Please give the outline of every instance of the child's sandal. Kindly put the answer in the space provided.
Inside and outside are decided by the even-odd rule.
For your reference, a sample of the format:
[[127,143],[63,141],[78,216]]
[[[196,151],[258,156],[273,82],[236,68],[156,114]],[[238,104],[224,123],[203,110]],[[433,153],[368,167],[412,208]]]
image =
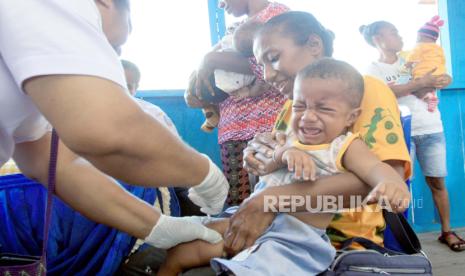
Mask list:
[[[447,231],[449,232],[442,232],[440,237],[438,239],[441,243],[446,244],[451,250],[456,252],[460,252],[465,250],[465,240],[458,236],[455,232],[451,231]],[[451,236],[455,237],[458,240],[455,242],[449,243],[448,241]]]

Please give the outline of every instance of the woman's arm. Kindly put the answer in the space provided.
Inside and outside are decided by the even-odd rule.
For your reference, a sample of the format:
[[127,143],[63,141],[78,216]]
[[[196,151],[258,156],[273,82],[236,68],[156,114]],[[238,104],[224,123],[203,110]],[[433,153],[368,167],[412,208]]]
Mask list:
[[188,192],[197,199],[196,204],[209,211],[221,212],[229,186],[226,179],[219,168],[207,157],[203,156],[183,142],[157,120],[143,111],[140,107],[122,87],[108,80],[97,77],[76,75],[50,75],[33,78],[25,82],[24,89],[42,113],[57,131],[64,144],[75,153],[89,161],[99,170],[117,179],[136,185],[151,187],[163,186],[169,183],[174,186],[194,187]]
[[[206,177],[208,170],[208,160],[176,137],[160,123],[142,110],[131,98],[123,88],[110,81],[98,77],[72,75],[66,76],[51,75],[34,78],[25,82],[25,90],[44,115],[56,129],[61,139],[72,151],[88,160],[96,167],[109,175],[126,182],[149,187],[155,187],[169,183],[175,186],[193,186],[198,184]],[[184,168],[182,174],[179,173],[179,168]]]
[[204,56],[203,62],[201,67],[212,71],[216,69],[219,69],[227,71],[234,72],[242,74],[253,74],[253,73],[250,67],[249,59],[243,56],[237,52],[230,51],[228,52],[210,52]]
[[244,57],[236,52],[210,52],[205,55],[201,64],[197,71],[196,81],[195,88],[195,95],[201,100],[201,91],[203,86],[207,88],[211,95],[215,95],[215,93],[211,83],[210,82],[210,76],[215,72],[213,71],[217,69],[244,74],[253,74],[250,65],[248,58]]
[[421,89],[424,87],[421,82],[422,81],[417,80],[413,80],[405,84],[399,84],[391,85],[389,86],[394,93],[397,98],[406,96],[412,94],[412,93]]
[[[357,195],[365,197],[372,188],[362,182],[353,173],[343,173],[337,175],[321,178],[314,182],[308,181],[267,188],[255,196],[242,203],[237,212],[231,217],[230,224],[225,236],[225,248],[229,254],[234,254],[252,245],[255,241],[269,226],[275,217],[277,213],[269,211],[265,212],[265,207],[275,208],[279,207],[277,202],[279,198],[289,198],[296,197],[308,199],[313,203],[317,203],[317,197],[320,195],[331,195],[336,197],[341,196],[345,207],[350,207],[350,196]],[[305,206],[297,206],[296,211],[305,211]]]
[[[206,228],[201,224],[177,218],[163,218],[154,208],[125,190],[110,177],[102,173],[85,160],[76,155],[61,142],[58,149],[56,179],[56,194],[73,208],[91,220],[113,227],[141,239],[145,238],[147,243],[160,248],[168,248],[180,243],[197,239],[202,239],[212,242],[218,242],[222,239],[219,234]],[[48,133],[36,141],[17,144],[14,153],[14,158],[23,173],[28,176],[44,184],[48,179],[48,164],[51,135]]]
[[[451,80],[450,76],[446,74],[440,75],[431,75],[436,70],[434,69],[423,76],[423,77],[412,80],[405,84],[390,85],[391,90],[393,91],[397,98],[409,95],[410,94],[415,94],[415,92],[429,88],[432,90],[441,89],[445,87],[450,84]],[[415,96],[420,97],[420,94]]]
[[382,196],[386,197],[391,205],[393,211],[397,211],[398,207],[403,210],[407,208],[410,200],[410,194],[401,175],[394,168],[380,160],[373,154],[362,140],[356,139],[349,146],[343,156],[342,161],[344,168],[352,172],[364,182],[373,188],[380,184],[384,183],[388,188],[393,187],[397,187],[394,189],[385,189],[381,192],[379,188],[371,196],[378,199]]

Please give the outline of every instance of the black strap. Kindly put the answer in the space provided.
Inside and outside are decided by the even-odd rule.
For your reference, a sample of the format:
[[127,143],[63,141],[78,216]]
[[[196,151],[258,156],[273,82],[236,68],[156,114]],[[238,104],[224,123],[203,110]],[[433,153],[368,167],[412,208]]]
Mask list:
[[403,214],[398,214],[390,212],[383,210],[383,215],[386,222],[388,226],[391,230],[396,240],[398,241],[405,253],[410,254],[421,253],[421,245],[419,240],[416,234],[406,219]]
[[382,254],[397,255],[401,255],[404,253],[397,252],[381,246],[368,239],[361,237],[355,237],[345,240],[341,245],[341,246],[340,250],[344,251],[349,249],[348,248],[355,242],[367,249],[371,249],[381,253]]
[[43,235],[44,235],[42,247],[42,252],[41,261],[46,262],[46,255],[50,224],[52,215],[51,214],[53,202],[53,195],[55,194],[56,172],[56,168],[58,152],[58,144],[59,138],[54,128],[52,132],[50,151],[50,156],[48,172],[48,185],[47,198],[46,213],[44,223],[44,230]]

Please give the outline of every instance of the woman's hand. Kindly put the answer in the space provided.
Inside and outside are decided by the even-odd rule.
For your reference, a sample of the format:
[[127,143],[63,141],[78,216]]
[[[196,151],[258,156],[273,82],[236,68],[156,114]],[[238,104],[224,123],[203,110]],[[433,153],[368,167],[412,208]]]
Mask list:
[[428,73],[422,77],[416,80],[420,83],[420,87],[417,91],[413,92],[412,91],[412,95],[416,96],[417,98],[422,99],[429,93],[434,91],[437,89],[442,89],[449,85],[451,83],[452,79],[448,74],[437,75],[433,75],[431,74],[435,71],[433,70]]
[[246,248],[252,246],[257,239],[263,234],[275,218],[276,214],[272,212],[264,212],[264,200],[263,196],[257,195],[243,202],[235,214],[230,219],[229,227],[224,236],[225,242],[224,244],[226,252],[230,255],[234,255]]
[[195,94],[201,101],[202,99],[202,89],[207,89],[207,91],[203,91],[205,93],[210,93],[210,95],[215,96],[215,92],[210,81],[210,78],[213,74],[217,66],[212,65],[211,59],[218,53],[216,52],[209,52],[204,56],[201,64],[197,71],[197,79],[195,85]]
[[448,74],[434,75],[432,74],[436,71],[436,67],[434,69],[430,71],[423,76],[415,80],[420,83],[421,86],[420,89],[425,88],[438,89],[442,89],[449,85],[451,83],[452,79]]
[[202,108],[206,105],[198,99],[195,95],[195,92],[197,80],[197,71],[193,71],[190,76],[189,78],[189,82],[188,87],[185,92],[184,94],[184,98],[187,105],[192,108]]
[[258,176],[267,174],[274,171],[282,166],[276,162],[272,160],[273,153],[278,146],[283,146],[286,142],[287,136],[281,132],[277,132],[273,134],[268,132],[269,133],[262,133],[258,134],[249,142],[247,147],[244,151],[243,166],[248,172]]
[[418,82],[420,87],[418,87],[418,90],[426,89],[427,88],[431,88],[431,90],[435,89],[437,81],[438,76],[433,75],[433,74],[436,70],[436,67],[421,77],[415,79],[416,82]]
[[213,70],[204,65],[197,70],[197,73],[195,87],[195,95],[198,99],[202,100],[202,89],[206,88],[209,94],[210,93],[214,97],[215,93],[211,83],[210,82],[210,77],[213,73]]
[[448,86],[452,81],[452,77],[447,74],[444,74],[437,76],[435,84],[434,84],[437,89],[442,89]]

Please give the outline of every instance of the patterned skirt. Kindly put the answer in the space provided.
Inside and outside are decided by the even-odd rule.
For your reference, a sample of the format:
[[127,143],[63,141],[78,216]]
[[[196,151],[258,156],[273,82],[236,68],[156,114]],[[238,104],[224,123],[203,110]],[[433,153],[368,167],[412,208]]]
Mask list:
[[243,200],[250,196],[251,190],[248,173],[243,167],[243,151],[247,146],[247,141],[228,141],[220,145],[221,153],[221,159],[224,173],[230,185],[227,203],[230,206],[240,205]]

